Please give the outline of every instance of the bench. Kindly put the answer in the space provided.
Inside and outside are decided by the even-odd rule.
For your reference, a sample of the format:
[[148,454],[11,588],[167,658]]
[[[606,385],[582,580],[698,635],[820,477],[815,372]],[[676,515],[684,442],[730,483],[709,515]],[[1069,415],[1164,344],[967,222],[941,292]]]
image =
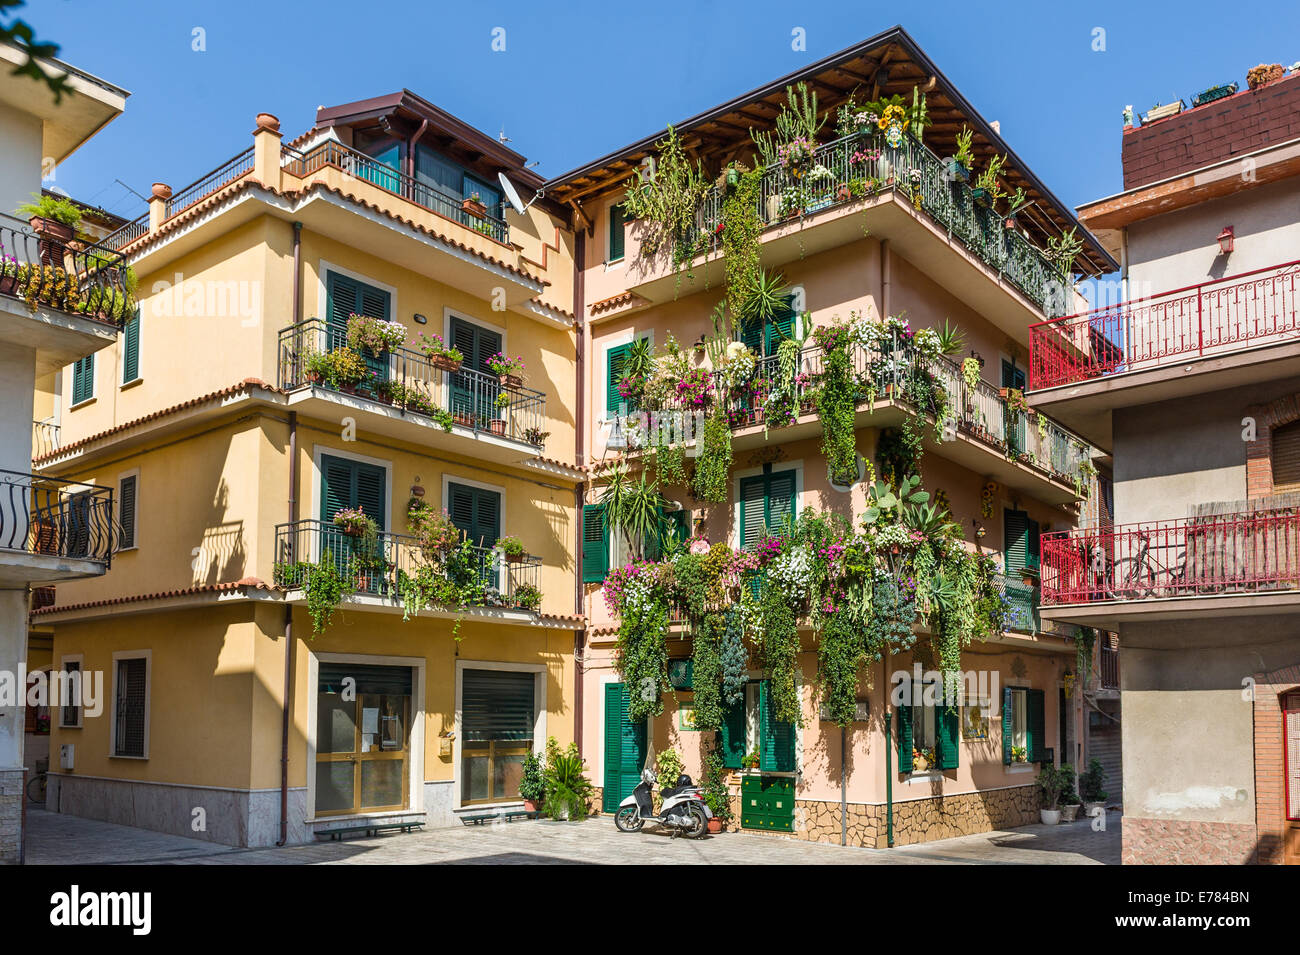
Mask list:
[[536,818],[538,814],[536,810],[527,810],[520,809],[501,812],[492,812],[460,816],[462,822],[467,825],[477,825],[503,818],[508,822],[512,822],[517,818]]
[[374,836],[381,832],[392,831],[400,831],[407,834],[418,828],[422,828],[425,823],[418,821],[408,821],[404,822],[370,823],[315,831],[316,837],[327,836],[332,840],[342,841],[343,834],[363,832],[368,836]]

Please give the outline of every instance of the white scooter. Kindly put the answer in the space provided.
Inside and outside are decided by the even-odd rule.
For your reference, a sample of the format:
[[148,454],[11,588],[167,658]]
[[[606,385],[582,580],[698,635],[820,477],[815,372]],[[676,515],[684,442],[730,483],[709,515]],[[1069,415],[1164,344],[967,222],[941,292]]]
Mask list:
[[639,832],[646,823],[671,829],[674,839],[679,833],[695,839],[706,834],[708,821],[712,816],[700,789],[693,784],[689,776],[683,774],[678,777],[677,785],[661,792],[662,804],[659,815],[654,814],[652,807],[652,791],[655,775],[648,769],[642,772],[642,781],[627,798],[621,802],[615,816],[615,826],[621,832]]

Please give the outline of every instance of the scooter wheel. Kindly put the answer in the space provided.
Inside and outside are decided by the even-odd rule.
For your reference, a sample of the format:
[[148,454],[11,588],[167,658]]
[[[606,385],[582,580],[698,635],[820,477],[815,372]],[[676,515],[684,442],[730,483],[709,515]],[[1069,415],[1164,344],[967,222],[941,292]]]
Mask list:
[[707,832],[707,817],[702,809],[693,805],[688,808],[691,819],[692,825],[687,831],[687,835],[692,838],[702,838]]
[[639,832],[644,824],[635,807],[623,807],[618,810],[615,816],[615,826],[621,832]]

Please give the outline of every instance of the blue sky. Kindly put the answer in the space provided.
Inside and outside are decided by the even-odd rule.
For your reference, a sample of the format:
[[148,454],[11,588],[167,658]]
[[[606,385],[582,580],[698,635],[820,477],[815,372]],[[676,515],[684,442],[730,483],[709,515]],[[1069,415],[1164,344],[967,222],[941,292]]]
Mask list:
[[[61,58],[132,91],[125,113],[59,168],[55,186],[129,217],[144,211],[143,203],[113,181],[117,177],[144,194],[154,180],[182,187],[250,144],[255,113],[274,112],[290,137],[310,126],[316,108],[409,88],[488,133],[504,129],[515,147],[551,177],[900,22],[986,119],[1000,121],[1004,138],[1063,201],[1073,205],[1120,191],[1121,110],[1130,102],[1138,112],[1223,82],[1244,82],[1247,69],[1259,63],[1300,61],[1300,4],[1251,4],[1247,9],[1217,2],[1060,4],[1045,2],[875,4],[705,1],[580,5],[582,19],[571,18],[559,3],[373,3],[159,0],[31,0],[19,13],[37,28],[38,37],[62,44]],[[790,48],[794,28],[806,31],[806,53]],[[505,28],[505,52],[491,49],[495,27]],[[193,50],[195,28],[203,29],[206,51]],[[1104,29],[1105,51],[1093,50],[1095,29]]]

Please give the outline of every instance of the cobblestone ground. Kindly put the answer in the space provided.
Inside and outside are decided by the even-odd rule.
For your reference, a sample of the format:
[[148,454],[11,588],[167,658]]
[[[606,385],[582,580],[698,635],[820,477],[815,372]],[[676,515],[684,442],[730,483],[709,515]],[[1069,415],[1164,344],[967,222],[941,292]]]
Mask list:
[[844,864],[1119,864],[1121,816],[1111,812],[1106,832],[1094,832],[1087,820],[1053,827],[1037,825],[886,850],[845,848],[770,835],[730,832],[700,840],[676,839],[652,832],[633,835],[619,834],[608,816],[577,823],[537,821],[436,830],[273,849],[239,850],[201,841],[41,811],[31,811],[29,817],[27,864],[432,864]]

